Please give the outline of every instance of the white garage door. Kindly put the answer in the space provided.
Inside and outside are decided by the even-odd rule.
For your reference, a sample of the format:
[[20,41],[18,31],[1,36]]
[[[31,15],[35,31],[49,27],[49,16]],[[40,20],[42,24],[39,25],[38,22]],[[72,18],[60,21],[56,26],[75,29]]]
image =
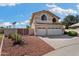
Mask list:
[[39,35],[46,36],[46,29],[37,29],[36,31],[36,35]]
[[62,29],[47,29],[47,34],[50,35],[62,35],[63,33]]

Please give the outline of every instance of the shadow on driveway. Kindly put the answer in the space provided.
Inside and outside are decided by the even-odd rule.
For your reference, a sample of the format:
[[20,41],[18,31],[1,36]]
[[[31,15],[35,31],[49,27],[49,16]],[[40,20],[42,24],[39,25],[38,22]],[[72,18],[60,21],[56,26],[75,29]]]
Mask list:
[[79,35],[77,36],[71,37],[73,36],[63,35],[57,35],[59,36],[55,35],[57,36],[53,35],[55,36],[42,36],[44,39],[44,37],[47,38],[54,38],[52,39],[57,38],[68,39],[74,38],[75,37],[79,37]]

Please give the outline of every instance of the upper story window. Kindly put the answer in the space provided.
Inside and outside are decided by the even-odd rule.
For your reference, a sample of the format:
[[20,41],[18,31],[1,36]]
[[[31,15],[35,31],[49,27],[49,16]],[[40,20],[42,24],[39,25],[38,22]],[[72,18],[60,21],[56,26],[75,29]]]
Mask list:
[[56,22],[56,18],[53,18],[52,21],[54,24]]
[[47,16],[46,15],[42,15],[41,18],[41,20],[47,20]]

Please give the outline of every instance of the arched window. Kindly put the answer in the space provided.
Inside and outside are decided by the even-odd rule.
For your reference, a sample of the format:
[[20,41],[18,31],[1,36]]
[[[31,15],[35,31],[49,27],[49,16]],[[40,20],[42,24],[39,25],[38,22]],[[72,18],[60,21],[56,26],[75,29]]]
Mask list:
[[46,15],[42,15],[41,18],[41,20],[47,20],[47,19]]
[[53,18],[52,21],[54,24],[56,22],[56,18]]

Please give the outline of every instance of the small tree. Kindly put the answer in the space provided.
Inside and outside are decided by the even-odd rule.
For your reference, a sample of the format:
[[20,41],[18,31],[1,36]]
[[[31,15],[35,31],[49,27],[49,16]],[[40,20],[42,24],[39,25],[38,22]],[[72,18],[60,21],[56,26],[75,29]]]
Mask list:
[[5,27],[0,27],[0,28],[4,28]]
[[79,15],[76,15],[76,19],[78,23],[79,21]]
[[69,26],[78,22],[75,16],[73,15],[69,15],[65,17],[62,23],[63,24],[66,26],[67,29]]
[[11,25],[7,26],[10,28],[11,28]]

